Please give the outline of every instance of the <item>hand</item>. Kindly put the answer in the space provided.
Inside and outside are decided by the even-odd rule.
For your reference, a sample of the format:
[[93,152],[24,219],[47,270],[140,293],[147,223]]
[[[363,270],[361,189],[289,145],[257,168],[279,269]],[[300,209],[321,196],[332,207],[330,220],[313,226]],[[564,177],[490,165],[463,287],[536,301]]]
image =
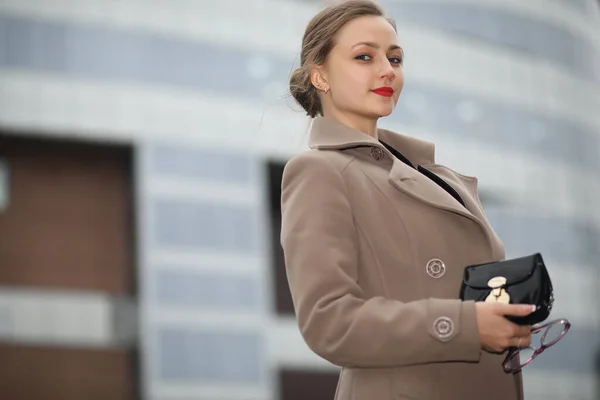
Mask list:
[[476,302],[476,307],[478,328],[483,350],[495,353],[501,353],[510,347],[518,347],[520,348],[529,346],[531,342],[531,326],[520,326],[508,320],[505,316],[527,316],[535,310],[532,305]]

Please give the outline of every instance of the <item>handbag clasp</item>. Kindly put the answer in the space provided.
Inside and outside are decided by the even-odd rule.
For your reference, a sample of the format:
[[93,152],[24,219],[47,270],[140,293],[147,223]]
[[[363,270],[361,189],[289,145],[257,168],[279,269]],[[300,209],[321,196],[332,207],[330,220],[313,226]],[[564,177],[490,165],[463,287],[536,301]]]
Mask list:
[[506,291],[504,287],[507,281],[505,277],[498,276],[493,278],[488,281],[488,286],[492,289],[490,294],[486,298],[485,302],[497,302],[506,304],[510,304],[510,296]]

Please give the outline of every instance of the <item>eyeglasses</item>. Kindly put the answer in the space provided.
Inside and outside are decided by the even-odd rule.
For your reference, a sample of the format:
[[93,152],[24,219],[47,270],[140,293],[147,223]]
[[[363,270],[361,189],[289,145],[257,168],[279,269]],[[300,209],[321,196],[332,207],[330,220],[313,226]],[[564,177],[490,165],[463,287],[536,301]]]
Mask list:
[[[571,327],[571,323],[565,319],[558,319],[539,326],[534,325],[531,331],[532,335],[543,332],[540,341],[542,345],[538,348],[530,346],[522,348],[514,348],[510,349],[503,363],[503,368],[506,373],[516,373],[531,362],[546,349],[552,346],[562,339]],[[519,361],[518,366],[514,366],[515,360]]]

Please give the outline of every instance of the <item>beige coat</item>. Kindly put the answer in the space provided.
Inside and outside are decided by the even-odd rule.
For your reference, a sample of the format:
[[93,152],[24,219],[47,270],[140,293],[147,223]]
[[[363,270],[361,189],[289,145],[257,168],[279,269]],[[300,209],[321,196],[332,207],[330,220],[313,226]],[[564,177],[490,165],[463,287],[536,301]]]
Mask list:
[[459,174],[434,162],[434,144],[380,129],[377,137],[405,155],[415,165],[421,165],[445,180],[459,193],[466,205],[466,209],[450,194],[428,178],[396,158],[375,139],[326,117],[315,119],[309,142],[311,149],[292,158],[285,167],[282,185],[282,241],[288,278],[301,334],[308,345],[316,354],[342,368],[335,398],[339,400],[398,400],[403,399],[442,400],[510,400],[523,398],[521,375],[506,374],[500,367],[505,355],[494,355],[481,350],[474,303],[457,300],[463,269],[467,265],[504,259],[504,247],[485,217],[477,192],[477,179]]

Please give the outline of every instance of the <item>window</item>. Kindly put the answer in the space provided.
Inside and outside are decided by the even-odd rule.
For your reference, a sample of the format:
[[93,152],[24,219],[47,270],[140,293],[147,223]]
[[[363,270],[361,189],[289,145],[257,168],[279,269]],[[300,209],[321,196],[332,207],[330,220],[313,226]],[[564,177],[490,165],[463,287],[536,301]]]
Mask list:
[[270,161],[267,166],[268,170],[267,174],[268,178],[269,201],[269,205],[271,225],[271,254],[273,273],[273,279],[275,299],[276,302],[275,307],[277,314],[284,315],[294,315],[294,311],[293,304],[287,280],[283,250],[280,243],[281,219],[281,184],[285,163],[280,162]]

